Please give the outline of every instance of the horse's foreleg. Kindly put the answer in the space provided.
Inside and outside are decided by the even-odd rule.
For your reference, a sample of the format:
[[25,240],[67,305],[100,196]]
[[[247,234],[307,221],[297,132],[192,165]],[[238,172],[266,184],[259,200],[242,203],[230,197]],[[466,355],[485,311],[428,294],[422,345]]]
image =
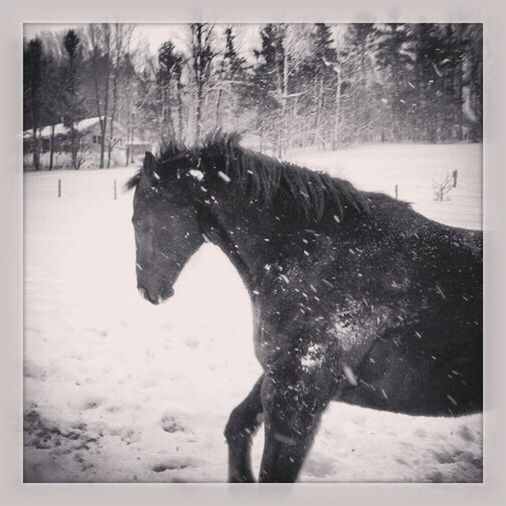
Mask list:
[[251,467],[251,457],[250,453],[252,438],[261,423],[262,404],[261,399],[261,387],[263,382],[264,376],[262,375],[246,398],[232,411],[225,429],[225,435],[229,449],[229,474],[228,478],[229,482],[255,482]]
[[298,475],[311,446],[323,412],[331,397],[327,383],[314,378],[301,376],[286,382],[284,378],[274,378],[266,377],[262,390],[262,398],[264,406],[265,443],[260,472],[260,482],[294,482]]

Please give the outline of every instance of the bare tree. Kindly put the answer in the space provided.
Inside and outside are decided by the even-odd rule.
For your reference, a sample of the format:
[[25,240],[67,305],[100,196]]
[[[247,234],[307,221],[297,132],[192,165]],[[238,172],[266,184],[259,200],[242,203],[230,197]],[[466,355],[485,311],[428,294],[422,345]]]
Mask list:
[[342,69],[349,59],[349,55],[344,56],[340,55],[334,62],[330,62],[325,59],[324,61],[326,65],[334,71],[336,77],[335,92],[335,99],[334,120],[332,134],[332,148],[337,150],[341,137],[341,109],[342,87],[343,80],[342,77]]
[[104,168],[105,164],[105,155],[107,135],[107,127],[108,123],[111,68],[112,34],[111,24],[90,24],[88,27],[88,32],[91,48],[90,60],[92,69],[94,85],[96,110],[99,120],[101,132],[100,159],[100,168]]
[[115,123],[118,111],[119,103],[119,88],[123,85],[126,72],[125,58],[129,51],[132,35],[136,25],[130,24],[116,23],[112,30],[111,67],[112,67],[111,86],[111,102],[108,143],[107,148],[107,168],[111,166],[112,153],[117,141],[114,139],[115,129]]
[[204,98],[205,88],[210,79],[212,62],[217,53],[213,52],[211,45],[214,27],[214,25],[201,23],[194,23],[190,25],[191,41],[191,65],[193,81],[195,88],[195,123],[194,136],[196,141],[200,140],[203,128],[202,120],[203,116]]
[[275,28],[277,42],[274,46],[274,53],[277,64],[277,100],[281,104],[279,122],[279,130],[277,146],[278,156],[282,156],[284,150],[292,145],[296,126],[301,124],[297,118],[299,98],[303,95],[305,91],[297,91],[293,84],[296,73],[306,57],[312,53],[314,49],[311,37],[312,25],[304,24],[278,24]]
[[455,186],[455,175],[446,174],[444,177],[437,180],[433,180],[433,185],[432,185],[434,192],[435,200],[442,202],[446,200],[450,200],[448,194]]

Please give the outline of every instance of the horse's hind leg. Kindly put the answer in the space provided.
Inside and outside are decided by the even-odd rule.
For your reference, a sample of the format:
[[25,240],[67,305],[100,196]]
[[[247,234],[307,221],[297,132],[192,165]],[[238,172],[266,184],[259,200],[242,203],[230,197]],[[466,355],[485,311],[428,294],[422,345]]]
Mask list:
[[229,482],[255,482],[251,467],[251,457],[250,453],[252,438],[255,432],[261,423],[262,404],[261,399],[261,389],[264,377],[262,374],[246,398],[233,410],[230,416],[224,432],[229,448],[229,474],[228,478]]

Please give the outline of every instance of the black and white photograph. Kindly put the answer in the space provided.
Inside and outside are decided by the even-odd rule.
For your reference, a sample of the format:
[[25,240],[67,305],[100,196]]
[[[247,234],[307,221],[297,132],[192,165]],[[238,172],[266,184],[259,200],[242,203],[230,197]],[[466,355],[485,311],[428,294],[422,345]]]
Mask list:
[[313,23],[25,23],[23,27],[22,121],[23,221],[23,483],[483,483],[483,23],[425,22]]

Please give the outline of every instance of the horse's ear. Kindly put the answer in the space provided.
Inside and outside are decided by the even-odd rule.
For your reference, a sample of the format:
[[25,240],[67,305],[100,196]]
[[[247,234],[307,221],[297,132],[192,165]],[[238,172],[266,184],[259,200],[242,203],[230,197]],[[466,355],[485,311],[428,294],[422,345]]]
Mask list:
[[142,175],[146,177],[150,180],[156,177],[156,158],[152,155],[154,154],[147,151],[144,157],[144,162],[142,165]]
[[158,176],[157,171],[156,159],[153,154],[146,150],[146,154],[144,156],[144,163],[142,164],[141,177],[140,185],[146,188],[150,188],[154,185],[155,181],[160,179],[160,176]]

